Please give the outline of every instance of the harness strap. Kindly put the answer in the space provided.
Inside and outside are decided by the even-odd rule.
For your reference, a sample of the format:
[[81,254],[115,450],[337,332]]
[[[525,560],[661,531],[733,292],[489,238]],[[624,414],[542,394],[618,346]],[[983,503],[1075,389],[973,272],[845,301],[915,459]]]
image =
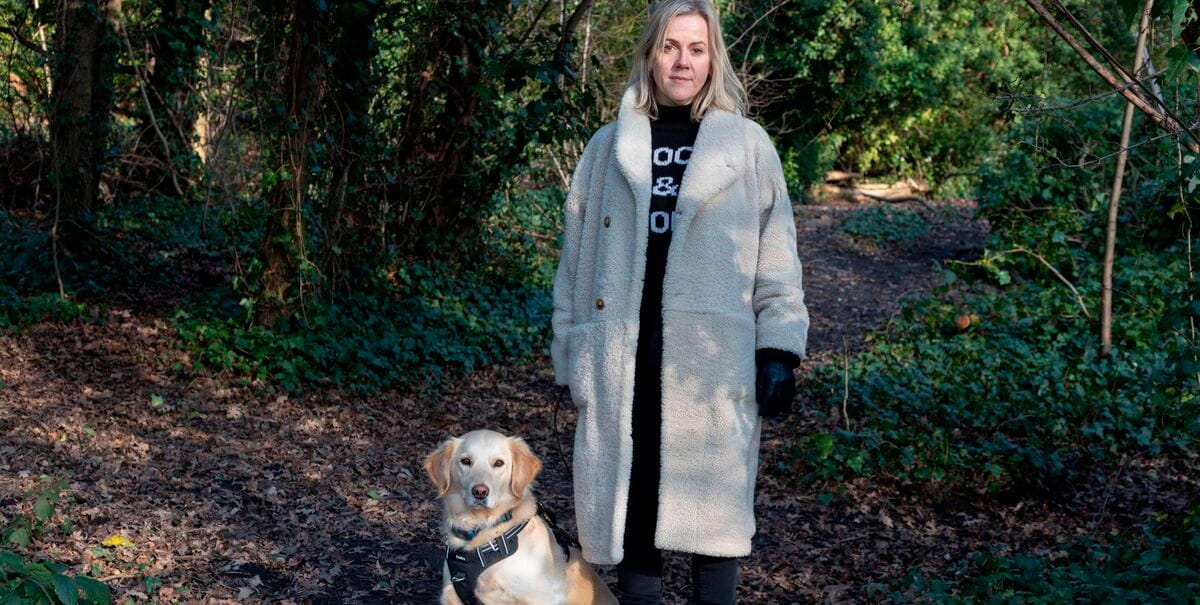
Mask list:
[[[476,549],[468,550],[452,550],[448,544],[446,550],[446,563],[448,567],[453,588],[461,601],[466,605],[481,605],[475,595],[475,589],[480,575],[489,567],[515,554],[519,547],[518,534],[528,525],[529,519],[506,531],[500,536]],[[559,527],[554,514],[539,503],[536,514],[541,517],[550,529],[552,539],[562,550],[567,560],[570,561],[570,545],[577,545],[569,535]],[[481,526],[469,531],[451,528],[455,535],[468,540],[474,538],[483,527]],[[502,523],[513,518],[511,509],[496,524]]]
[[519,547],[518,534],[529,524],[527,520],[506,531],[500,536],[474,550],[453,550],[447,544],[446,559],[453,588],[461,601],[466,605],[481,605],[474,594],[478,579],[484,570],[516,553]]

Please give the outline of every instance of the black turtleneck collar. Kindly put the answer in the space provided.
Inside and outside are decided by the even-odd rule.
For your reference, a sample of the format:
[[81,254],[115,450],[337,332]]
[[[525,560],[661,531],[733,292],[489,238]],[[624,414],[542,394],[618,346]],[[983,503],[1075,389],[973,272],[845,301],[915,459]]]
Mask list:
[[691,114],[692,108],[690,105],[678,106],[669,106],[658,103],[658,120],[669,123],[686,123],[691,121]]

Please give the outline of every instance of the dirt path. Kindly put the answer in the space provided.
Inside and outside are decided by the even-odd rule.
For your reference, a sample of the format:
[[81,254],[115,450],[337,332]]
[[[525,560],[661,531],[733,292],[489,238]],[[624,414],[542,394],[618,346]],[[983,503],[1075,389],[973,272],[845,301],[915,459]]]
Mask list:
[[798,241],[804,272],[806,301],[810,309],[812,324],[809,337],[810,361],[820,363],[845,350],[853,352],[863,348],[865,334],[885,323],[904,299],[928,292],[938,278],[933,263],[950,259],[974,259],[981,254],[987,231],[986,223],[975,219],[975,203],[965,200],[947,200],[932,203],[929,209],[909,203],[905,209],[920,213],[931,226],[926,236],[905,245],[882,246],[853,238],[838,228],[849,215],[872,206],[848,202],[802,206],[798,208]]
[[[33,550],[104,578],[123,596],[169,602],[435,603],[442,555],[435,528],[440,513],[419,463],[443,437],[481,426],[524,436],[547,463],[538,483],[538,496],[570,526],[573,516],[568,469],[574,412],[564,408],[553,425],[557,392],[544,357],[522,367],[490,369],[450,383],[441,393],[393,392],[351,399],[326,390],[295,398],[222,376],[197,376],[172,370],[181,360],[163,320],[115,310],[102,325],[40,325],[18,335],[0,336],[0,526],[33,511],[30,497],[43,477],[68,478],[69,486],[52,527],[35,535]],[[1012,494],[1001,497],[950,495],[939,499],[908,487],[859,481],[821,487],[799,485],[787,468],[790,437],[816,426],[822,412],[802,406],[790,418],[769,422],[764,431],[755,552],[744,562],[740,593],[743,603],[873,602],[881,599],[872,587],[893,581],[914,566],[933,571],[949,569],[969,552],[1001,543],[1041,553],[1082,532],[1097,535],[1144,521],[1149,508],[1171,510],[1188,480],[1183,469],[1131,461],[1117,478],[1098,476],[1050,495]],[[835,228],[857,205],[819,205],[799,209],[801,251],[813,323],[811,364],[829,362],[841,348],[859,349],[864,332],[885,322],[903,297],[926,290],[935,278],[931,261],[966,254],[979,247],[984,233],[967,203],[945,202],[928,212],[935,225],[926,239],[905,250],[870,248],[847,238]],[[686,558],[673,554],[668,561],[668,592],[685,595]],[[132,547],[103,547],[100,542],[116,534],[131,540]]]

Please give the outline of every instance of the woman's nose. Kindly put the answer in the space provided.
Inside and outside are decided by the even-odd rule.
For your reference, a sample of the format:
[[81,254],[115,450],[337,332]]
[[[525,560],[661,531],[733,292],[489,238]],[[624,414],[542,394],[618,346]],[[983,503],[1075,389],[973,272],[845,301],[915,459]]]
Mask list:
[[680,51],[675,62],[675,66],[681,68],[686,68],[690,66],[690,61],[688,57],[686,52]]

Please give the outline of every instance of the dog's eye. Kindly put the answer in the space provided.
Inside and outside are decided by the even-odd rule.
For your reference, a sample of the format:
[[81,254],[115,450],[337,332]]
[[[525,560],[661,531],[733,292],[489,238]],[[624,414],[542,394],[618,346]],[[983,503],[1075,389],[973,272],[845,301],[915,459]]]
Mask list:
[[497,459],[493,464],[494,467],[497,468],[504,466],[505,462],[501,459]]
[[468,457],[462,457],[464,458],[460,459],[460,463],[465,466],[470,466],[472,462],[470,458]]

